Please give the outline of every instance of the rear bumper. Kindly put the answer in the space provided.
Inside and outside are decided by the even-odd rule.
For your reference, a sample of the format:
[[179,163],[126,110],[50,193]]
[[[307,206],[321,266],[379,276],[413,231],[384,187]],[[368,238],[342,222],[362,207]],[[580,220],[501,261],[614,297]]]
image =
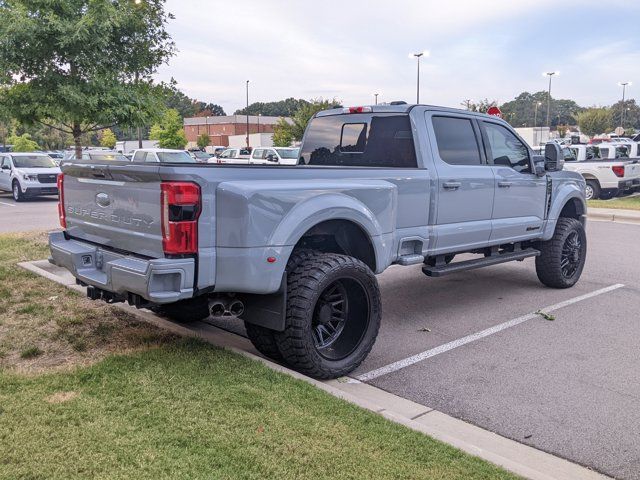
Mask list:
[[53,232],[48,235],[51,255],[50,262],[67,269],[81,282],[105,291],[114,293],[126,299],[132,294],[137,295],[150,302],[157,304],[165,304],[192,297],[194,292],[195,262],[194,258],[178,259],[142,259],[113,252],[92,244],[65,238],[64,232]]
[[619,181],[618,186],[619,189],[622,190],[627,190],[633,187],[634,182],[635,181],[631,179],[629,180],[625,180]]

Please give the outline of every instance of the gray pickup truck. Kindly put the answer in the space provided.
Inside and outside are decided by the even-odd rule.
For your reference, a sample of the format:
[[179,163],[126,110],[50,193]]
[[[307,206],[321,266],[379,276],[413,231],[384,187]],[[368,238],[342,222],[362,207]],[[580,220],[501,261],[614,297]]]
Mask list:
[[67,268],[87,290],[90,298],[154,309],[179,322],[227,315],[241,318],[254,345],[263,354],[319,379],[348,374],[366,357],[375,342],[381,319],[381,298],[376,277],[391,265],[423,264],[422,271],[431,278],[534,256],[539,281],[551,288],[572,287],[580,277],[586,257],[584,179],[577,173],[562,171],[563,156],[557,144],[549,144],[543,156],[536,156],[507,123],[495,117],[447,108],[402,104],[331,109],[317,114],[307,128],[296,166],[104,163],[82,161],[61,166],[59,215],[63,231],[50,234],[51,263]]

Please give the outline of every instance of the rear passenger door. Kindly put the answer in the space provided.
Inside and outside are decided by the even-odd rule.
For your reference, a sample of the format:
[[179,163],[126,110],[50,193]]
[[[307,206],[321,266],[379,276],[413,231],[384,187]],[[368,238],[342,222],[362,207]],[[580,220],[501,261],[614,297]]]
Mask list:
[[11,191],[11,164],[9,156],[0,156],[0,189],[7,191]]
[[539,236],[544,220],[546,205],[546,177],[538,177],[533,172],[529,149],[510,129],[499,123],[486,120],[480,122],[483,132],[486,155],[494,173],[496,183],[491,241],[497,243],[498,241],[508,243]]
[[436,252],[441,253],[483,246],[488,242],[491,234],[491,221],[494,197],[494,176],[492,168],[487,165],[481,145],[481,135],[476,121],[470,116],[436,112],[427,112],[427,126],[431,136],[435,141],[432,150],[437,176],[437,209],[435,230],[436,236]]

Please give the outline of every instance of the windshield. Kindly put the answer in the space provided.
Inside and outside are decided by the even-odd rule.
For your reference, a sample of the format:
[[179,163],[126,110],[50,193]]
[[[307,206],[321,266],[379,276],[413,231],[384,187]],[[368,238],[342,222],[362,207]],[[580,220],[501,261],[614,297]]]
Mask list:
[[89,156],[91,160],[104,161],[129,161],[128,158],[121,154],[117,153],[90,153]]
[[200,151],[195,151],[193,152],[192,152],[196,158],[205,159],[211,158],[210,157],[210,155],[204,152]]
[[279,154],[281,158],[286,159],[297,159],[298,157],[299,149],[286,149],[276,148],[277,153]]
[[42,155],[22,155],[18,156],[13,156],[13,163],[16,168],[55,168],[56,165],[52,158]]
[[190,156],[187,152],[181,151],[179,152],[157,152],[158,157],[160,162],[173,163],[195,163],[195,159]]

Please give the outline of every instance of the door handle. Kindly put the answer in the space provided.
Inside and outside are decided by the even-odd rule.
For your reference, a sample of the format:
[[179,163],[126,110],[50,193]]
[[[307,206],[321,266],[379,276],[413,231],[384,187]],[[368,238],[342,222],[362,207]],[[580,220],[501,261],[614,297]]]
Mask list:
[[499,181],[498,184],[498,186],[504,188],[508,188],[513,185],[513,182],[507,181]]
[[461,182],[453,181],[443,182],[443,188],[450,190],[455,190],[461,187]]

